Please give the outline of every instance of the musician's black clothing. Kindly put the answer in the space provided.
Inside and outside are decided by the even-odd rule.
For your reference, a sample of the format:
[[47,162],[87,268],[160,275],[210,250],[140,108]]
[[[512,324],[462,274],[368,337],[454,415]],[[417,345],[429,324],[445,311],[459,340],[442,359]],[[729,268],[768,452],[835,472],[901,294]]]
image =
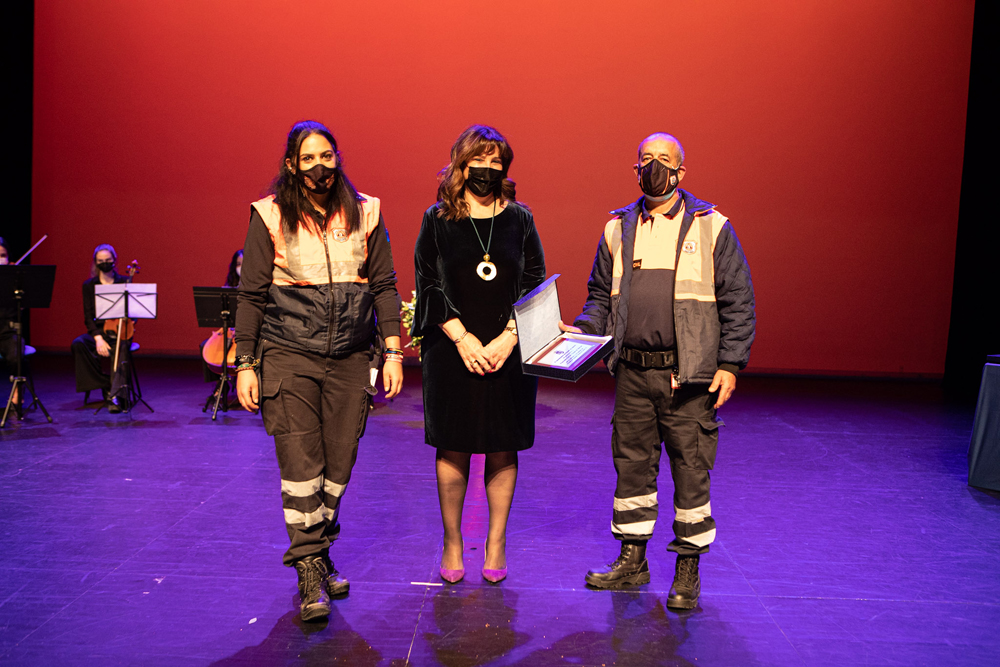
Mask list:
[[[77,337],[71,345],[75,365],[76,391],[81,392],[110,389],[111,383],[110,376],[103,372],[101,358],[97,353],[95,336],[102,335],[113,350],[114,339],[103,332],[104,320],[96,320],[95,286],[100,283],[100,277],[96,276],[84,282],[82,287],[84,318],[87,333]],[[114,273],[114,283],[123,283],[127,281],[127,277]]]

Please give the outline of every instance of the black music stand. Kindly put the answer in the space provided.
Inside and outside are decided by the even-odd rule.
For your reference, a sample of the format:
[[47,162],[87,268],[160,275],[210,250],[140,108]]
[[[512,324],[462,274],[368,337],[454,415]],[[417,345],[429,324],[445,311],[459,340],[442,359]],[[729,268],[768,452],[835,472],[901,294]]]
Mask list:
[[43,413],[50,424],[53,420],[36,394],[32,378],[23,374],[24,343],[23,338],[23,320],[22,313],[24,308],[48,308],[51,301],[56,266],[52,265],[1,265],[0,270],[0,306],[16,306],[17,320],[14,324],[14,330],[18,340],[17,351],[16,375],[12,379],[12,388],[0,425],[0,429],[5,425],[12,407],[17,411],[19,419],[23,418],[23,392],[17,392],[20,386],[32,394],[32,400],[27,409],[38,407]]
[[[100,320],[124,318],[129,319],[155,319],[157,315],[157,288],[155,283],[127,283],[99,284],[95,285],[95,305],[96,319]],[[125,411],[131,418],[131,410],[134,405],[141,402],[152,413],[153,409],[143,398],[132,361],[131,343],[125,344],[121,341],[115,340],[116,351],[121,352],[123,346],[125,358],[122,362],[127,368],[113,375],[109,392],[109,397],[119,396],[124,390],[125,404]],[[95,415],[108,405],[104,404],[95,411]]]
[[198,327],[223,328],[223,356],[220,377],[213,394],[209,396],[203,408],[203,413],[213,404],[212,420],[216,419],[220,404],[224,411],[228,411],[230,387],[235,391],[233,380],[228,373],[228,356],[231,345],[229,330],[234,326],[238,302],[238,287],[193,287]]

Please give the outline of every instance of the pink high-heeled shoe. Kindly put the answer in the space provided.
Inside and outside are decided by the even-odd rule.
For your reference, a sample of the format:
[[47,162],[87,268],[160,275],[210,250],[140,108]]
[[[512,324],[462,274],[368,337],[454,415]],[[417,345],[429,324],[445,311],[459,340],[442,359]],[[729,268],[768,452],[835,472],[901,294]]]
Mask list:
[[[440,566],[440,575],[443,580],[453,584],[462,580],[465,575],[465,571],[464,567],[457,569],[448,569]],[[463,545],[463,554],[464,552],[464,543]]]
[[463,579],[465,574],[465,569],[447,569],[442,567],[440,570],[440,575],[442,579],[452,584],[457,583]]
[[484,566],[482,570],[482,576],[487,581],[494,584],[499,583],[507,577],[508,569],[506,566],[500,569],[490,569],[485,567],[485,561],[488,560],[488,553],[484,542]]

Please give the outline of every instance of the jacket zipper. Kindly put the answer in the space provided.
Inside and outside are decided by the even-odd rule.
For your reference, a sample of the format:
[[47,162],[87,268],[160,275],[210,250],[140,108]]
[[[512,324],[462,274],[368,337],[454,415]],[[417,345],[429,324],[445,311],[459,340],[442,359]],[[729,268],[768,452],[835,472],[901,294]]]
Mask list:
[[328,284],[329,288],[328,297],[328,306],[329,314],[328,329],[327,352],[328,357],[332,352],[332,347],[334,308],[332,270],[326,228],[322,233],[328,276]]

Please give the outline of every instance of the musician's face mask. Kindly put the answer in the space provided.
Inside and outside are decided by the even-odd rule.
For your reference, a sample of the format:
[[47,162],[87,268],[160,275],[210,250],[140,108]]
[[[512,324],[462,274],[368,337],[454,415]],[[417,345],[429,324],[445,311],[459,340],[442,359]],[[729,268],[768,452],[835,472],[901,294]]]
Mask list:
[[104,273],[110,273],[114,270],[115,264],[113,261],[105,261],[101,262],[98,262],[96,266],[97,266],[98,270]]

